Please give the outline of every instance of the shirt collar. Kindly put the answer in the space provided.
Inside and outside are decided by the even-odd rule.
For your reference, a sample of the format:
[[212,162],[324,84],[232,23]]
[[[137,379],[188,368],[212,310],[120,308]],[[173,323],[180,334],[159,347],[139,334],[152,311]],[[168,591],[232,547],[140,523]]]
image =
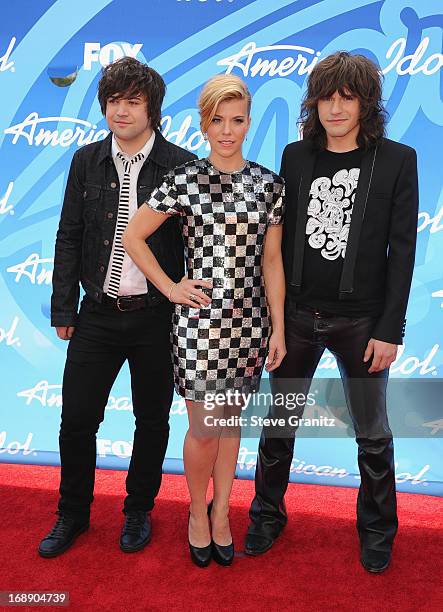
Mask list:
[[[155,132],[153,129],[151,136],[147,141],[141,150],[134,154],[135,155],[141,153],[144,155],[143,159],[146,160],[151,152],[154,144],[155,138]],[[113,133],[112,136],[112,141],[111,150],[114,161],[118,152],[123,153],[121,154],[126,155],[120,148]],[[127,157],[133,157],[132,155]]]

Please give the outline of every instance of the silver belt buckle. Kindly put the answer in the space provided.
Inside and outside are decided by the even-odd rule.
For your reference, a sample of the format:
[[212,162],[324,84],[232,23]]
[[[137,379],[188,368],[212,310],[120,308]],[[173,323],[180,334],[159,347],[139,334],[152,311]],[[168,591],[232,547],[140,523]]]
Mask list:
[[126,309],[121,307],[121,300],[123,300],[131,297],[133,296],[121,296],[117,297],[117,306],[118,310],[124,312],[128,310]]

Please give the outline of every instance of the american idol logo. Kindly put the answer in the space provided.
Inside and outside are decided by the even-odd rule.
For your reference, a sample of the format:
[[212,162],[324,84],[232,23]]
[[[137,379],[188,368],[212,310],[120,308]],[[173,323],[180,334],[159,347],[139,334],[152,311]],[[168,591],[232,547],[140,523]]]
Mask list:
[[417,227],[418,234],[426,229],[429,229],[430,234],[434,234],[443,230],[443,205],[441,205],[439,211],[432,217],[428,212],[424,211],[420,212],[418,216],[418,229]]
[[14,334],[16,333],[19,322],[19,317],[15,316],[12,321],[11,325],[4,327],[5,328],[0,327],[0,344],[4,344],[9,347],[20,347],[20,338]]
[[[230,74],[234,69],[238,69],[244,77],[268,76],[273,77],[287,77],[295,73],[300,76],[309,74],[321,58],[321,52],[310,47],[295,45],[276,45],[258,46],[252,41],[243,46],[238,52],[227,57],[220,59],[216,64],[226,67],[225,73]],[[405,55],[407,40],[403,36],[393,42],[386,53],[386,58],[390,63],[380,71],[385,74],[395,69],[399,76],[408,75],[414,75],[420,73],[429,76],[438,72],[443,65],[443,57],[441,53],[426,54],[430,41],[430,37],[425,37],[419,44],[413,53]],[[283,51],[291,53],[285,57],[279,58],[271,56]]]
[[[62,384],[50,384],[48,380],[40,380],[34,386],[17,392],[17,397],[24,398],[26,407],[36,404],[46,408],[61,408],[62,404]],[[126,396],[116,396],[110,395],[106,407],[106,411],[133,411],[133,405],[130,397]],[[186,414],[186,406],[183,398],[178,398],[172,402],[170,413],[172,415],[182,416]]]
[[10,197],[14,186],[14,184],[11,180],[9,183],[5,193],[1,199],[0,197],[0,215],[14,214],[13,205],[8,203]]
[[[443,299],[443,290],[437,290],[432,293],[431,296],[438,299]],[[441,303],[441,307],[443,308],[443,300]]]
[[[62,384],[51,384],[46,380],[39,380],[33,387],[17,392],[17,397],[24,398],[27,406],[35,403],[43,407],[52,408],[61,408],[62,404]],[[125,396],[120,397],[110,396],[105,410],[126,411],[132,411],[133,407],[130,398]]]
[[7,268],[7,272],[15,275],[14,279],[16,283],[20,282],[22,278],[27,278],[32,285],[50,285],[52,281],[53,270],[46,267],[49,264],[53,265],[54,259],[52,258],[42,258],[36,253],[32,253],[27,257],[25,261],[18,263]]
[[[74,143],[81,146],[103,139],[109,132],[103,129],[97,131],[97,125],[85,120],[71,117],[39,117],[38,112],[31,112],[23,121],[4,130],[4,133],[13,135],[12,144],[16,144],[19,138],[25,139],[29,145],[40,146],[53,146],[69,147]],[[50,130],[43,127],[37,129],[40,124],[55,124],[60,124],[67,123],[75,125],[75,129],[69,128],[59,130],[58,128]]]
[[[396,360],[393,363],[390,368],[390,373],[395,374],[409,376],[413,375],[424,376],[429,375],[438,376],[437,366],[432,363],[437,356],[439,351],[439,344],[435,344],[424,357],[412,356],[405,355],[406,349],[405,345],[399,346]],[[333,370],[337,369],[337,363],[332,354],[326,351],[321,358],[318,367],[319,370]]]
[[407,41],[405,37],[400,37],[391,44],[386,54],[386,59],[392,59],[390,63],[381,71],[386,74],[395,68],[396,71],[399,76],[408,75],[415,75],[421,73],[427,76],[433,75],[439,71],[443,65],[443,55],[440,53],[434,53],[426,57],[426,53],[430,42],[430,37],[425,37],[420,43],[412,54],[404,55],[406,49]]
[[33,433],[29,432],[26,437],[25,441],[21,442],[17,440],[8,440],[8,431],[0,431],[0,453],[3,454],[15,455],[20,453],[24,456],[35,454],[35,449],[31,448],[31,444],[33,439]]
[[37,383],[34,387],[18,392],[16,397],[21,397],[26,399],[26,405],[29,406],[32,402],[36,402],[45,407],[55,407],[60,408],[62,404],[61,385],[50,385],[45,379]]
[[[319,60],[320,52],[308,47],[293,45],[272,45],[257,47],[256,42],[250,42],[245,45],[236,53],[228,57],[219,60],[216,65],[226,66],[225,74],[229,74],[236,68],[240,70],[244,77],[269,76],[287,77],[295,72],[299,75],[309,74]],[[280,59],[265,57],[273,52],[279,51],[291,52],[290,54]]]
[[173,127],[174,119],[169,115],[167,115],[162,118],[161,125],[162,134],[167,140],[190,151],[198,151],[204,144],[206,151],[210,150],[209,143],[206,142],[200,129],[195,129],[193,125],[193,119],[192,115],[187,115],[183,120],[178,129],[174,130]]
[[[298,475],[321,478],[326,477],[333,479],[341,479],[350,477],[360,481],[360,475],[351,472],[343,467],[331,465],[317,465],[294,457],[291,463],[290,472],[292,481],[296,480]],[[400,464],[396,461],[395,466],[396,475],[395,478],[397,484],[408,482],[412,485],[418,485],[427,486],[427,479],[423,477],[430,469],[430,465],[426,464],[415,473],[406,471],[402,472],[399,471]],[[239,450],[237,465],[241,471],[250,471],[255,470],[257,454],[255,450],[249,450],[247,446],[242,446]]]
[[4,54],[0,58],[0,72],[4,72],[9,71],[14,72],[15,70],[14,62],[10,58],[11,55],[16,42],[16,37],[12,37],[6,50]]
[[443,417],[442,419],[438,419],[436,420],[423,423],[423,427],[429,428],[431,433],[429,434],[434,435],[443,430]]
[[[4,133],[13,136],[11,142],[14,146],[20,139],[24,139],[29,146],[58,147],[67,148],[74,144],[80,147],[103,139],[108,135],[109,131],[105,129],[97,129],[97,125],[82,119],[70,117],[40,117],[37,112],[31,112],[24,120],[5,129]],[[191,151],[195,151],[204,145],[208,151],[210,147],[205,141],[201,130],[194,128],[192,115],[185,116],[178,127],[174,129],[174,120],[172,116],[166,114],[161,120],[161,131],[166,139]],[[5,213],[7,201],[11,193],[13,185],[10,184],[7,192],[0,202]],[[75,128],[58,129],[64,123],[73,124]],[[56,129],[48,129],[47,125],[56,124]]]

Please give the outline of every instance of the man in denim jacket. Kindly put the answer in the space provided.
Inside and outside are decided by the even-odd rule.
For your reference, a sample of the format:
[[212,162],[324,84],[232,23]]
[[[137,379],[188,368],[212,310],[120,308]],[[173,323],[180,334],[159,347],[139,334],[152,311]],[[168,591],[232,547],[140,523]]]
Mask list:
[[[124,251],[121,236],[129,220],[171,168],[195,158],[192,154],[166,141],[159,130],[165,85],[160,75],[134,58],[124,58],[104,68],[98,91],[98,98],[111,132],[105,140],[87,145],[75,152],[70,169],[56,242],[51,309],[51,322],[60,338],[69,341],[63,381],[63,402],[60,435],[61,478],[57,520],[52,530],[39,544],[39,555],[53,558],[68,549],[78,535],[89,527],[90,507],[93,497],[96,457],[96,434],[103,419],[110,391],[119,371],[127,359],[130,368],[133,408],[136,422],[132,455],[126,481],[127,495],[124,504],[125,521],[119,546],[125,553],[140,550],[150,541],[151,531],[150,513],[161,482],[162,465],[167,447],[169,430],[168,420],[173,394],[172,364],[170,354],[171,304],[143,275]],[[183,275],[183,246],[178,221],[170,218],[149,240],[149,245],[165,271],[177,282]],[[78,313],[80,282],[85,293]]]

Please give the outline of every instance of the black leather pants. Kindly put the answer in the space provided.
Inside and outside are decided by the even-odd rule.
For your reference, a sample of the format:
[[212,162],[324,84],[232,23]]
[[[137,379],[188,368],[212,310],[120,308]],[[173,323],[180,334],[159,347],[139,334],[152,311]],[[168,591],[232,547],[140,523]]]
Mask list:
[[[296,392],[308,394],[314,372],[325,349],[329,349],[337,361],[344,387],[347,405],[354,427],[358,449],[358,462],[361,478],[357,504],[357,528],[362,546],[377,550],[389,550],[397,530],[396,498],[392,433],[389,427],[386,410],[386,389],[389,370],[368,374],[369,363],[363,363],[363,357],[375,320],[369,317],[355,318],[327,315],[299,306],[290,297],[286,303],[285,316],[287,354],[280,367],[271,377],[272,392],[283,391],[296,381]],[[287,521],[284,498],[288,483],[294,447],[295,428],[285,437],[276,437],[275,432],[265,427],[262,432],[259,447],[255,480],[256,494],[250,509],[251,524],[250,532],[263,533],[274,538],[280,533]],[[271,416],[281,417],[281,408],[271,406]],[[299,417],[303,412],[303,407],[297,413]]]

